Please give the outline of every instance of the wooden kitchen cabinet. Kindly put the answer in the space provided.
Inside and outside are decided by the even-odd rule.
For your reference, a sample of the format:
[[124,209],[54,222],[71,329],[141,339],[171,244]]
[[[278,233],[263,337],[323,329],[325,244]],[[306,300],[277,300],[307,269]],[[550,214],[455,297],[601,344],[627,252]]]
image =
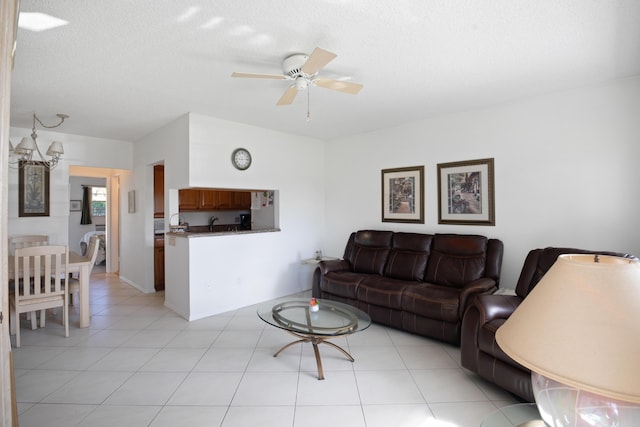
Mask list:
[[164,254],[165,250],[164,245],[164,238],[155,238],[154,241],[154,287],[156,291],[164,290],[165,286],[165,258]]
[[200,205],[200,190],[194,189],[183,189],[179,191],[179,211],[194,211],[199,209]]
[[154,168],[154,218],[164,218],[164,165],[155,165]]
[[245,191],[213,190],[197,189],[183,189],[179,191],[179,212],[197,211],[228,210],[250,209],[251,205],[251,192]]
[[232,206],[235,209],[251,209],[251,192],[245,191],[236,191],[232,193],[232,199],[233,197]]

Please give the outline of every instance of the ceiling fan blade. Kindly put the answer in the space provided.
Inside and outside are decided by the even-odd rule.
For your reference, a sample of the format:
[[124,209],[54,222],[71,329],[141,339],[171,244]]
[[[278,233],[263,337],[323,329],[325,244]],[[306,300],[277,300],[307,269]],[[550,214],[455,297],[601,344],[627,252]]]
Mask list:
[[280,106],[281,105],[287,105],[291,104],[294,100],[296,96],[298,91],[295,86],[291,86],[291,87],[287,89],[276,105]]
[[313,82],[317,86],[334,90],[339,91],[350,94],[356,94],[362,89],[363,85],[358,83],[329,79],[317,79]]
[[331,52],[322,49],[318,47],[316,47],[300,70],[307,75],[312,75],[316,74],[319,70],[325,66],[334,59],[337,55]]
[[289,77],[282,75],[265,74],[247,73],[243,73],[235,72],[230,76],[234,77],[245,78],[253,78],[272,79],[285,80]]

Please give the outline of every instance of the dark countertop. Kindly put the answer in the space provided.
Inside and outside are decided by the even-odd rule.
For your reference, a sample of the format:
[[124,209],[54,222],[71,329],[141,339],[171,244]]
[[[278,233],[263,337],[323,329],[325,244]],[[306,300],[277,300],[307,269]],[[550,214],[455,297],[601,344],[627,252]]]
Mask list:
[[235,227],[227,228],[223,226],[215,226],[217,227],[221,227],[218,232],[215,227],[213,231],[209,231],[207,226],[202,226],[205,231],[200,231],[200,226],[195,226],[193,227],[189,227],[189,231],[183,232],[167,232],[166,236],[172,236],[188,238],[199,237],[211,237],[229,235],[249,234],[273,232],[277,232],[282,231],[278,228],[265,229],[257,230],[235,230]]

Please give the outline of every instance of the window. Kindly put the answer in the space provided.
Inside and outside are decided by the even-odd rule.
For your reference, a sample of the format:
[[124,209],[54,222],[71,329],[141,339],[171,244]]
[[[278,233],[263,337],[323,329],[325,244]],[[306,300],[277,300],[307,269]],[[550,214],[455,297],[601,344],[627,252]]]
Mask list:
[[106,187],[92,187],[92,194],[91,211],[92,217],[105,217],[106,215],[107,198]]

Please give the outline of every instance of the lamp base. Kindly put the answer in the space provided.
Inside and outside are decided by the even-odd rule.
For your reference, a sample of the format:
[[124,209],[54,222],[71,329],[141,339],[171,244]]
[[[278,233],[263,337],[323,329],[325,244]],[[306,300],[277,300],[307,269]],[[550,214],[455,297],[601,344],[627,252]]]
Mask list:
[[546,425],[544,421],[542,420],[531,420],[518,425],[517,427],[546,427]]
[[630,402],[620,401],[588,392],[563,384],[532,371],[532,386],[537,406],[543,420],[551,427],[605,427],[640,426],[640,405]]

